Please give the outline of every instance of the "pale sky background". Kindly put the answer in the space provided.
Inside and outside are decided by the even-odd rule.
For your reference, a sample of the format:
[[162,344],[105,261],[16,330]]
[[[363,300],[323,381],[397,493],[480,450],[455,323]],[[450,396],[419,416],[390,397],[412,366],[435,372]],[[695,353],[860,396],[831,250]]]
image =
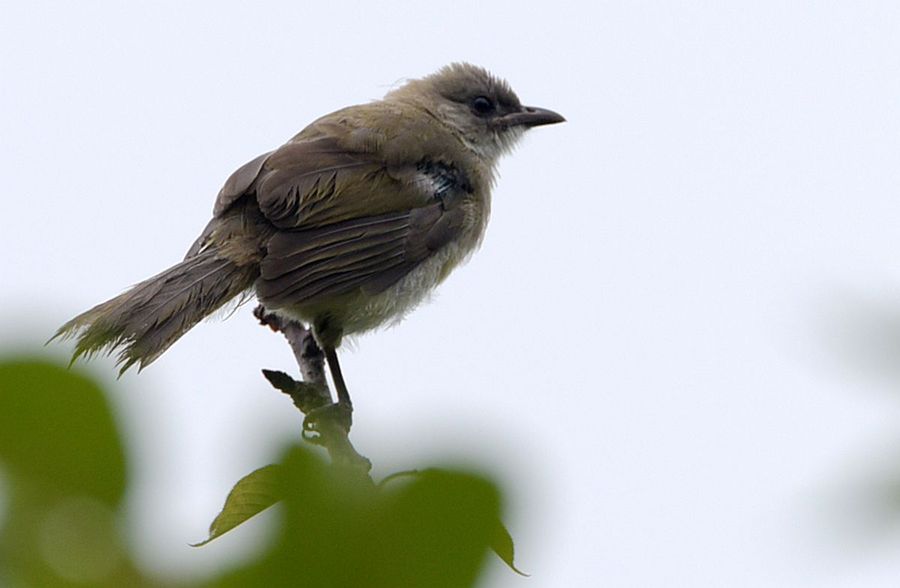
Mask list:
[[[792,2],[392,3],[320,3],[4,2],[0,27],[0,172],[4,182],[0,237],[0,343],[43,342],[62,321],[178,261],[208,220],[216,192],[235,167],[282,143],[310,121],[339,107],[378,98],[402,78],[425,75],[451,61],[470,60],[508,79],[525,103],[551,108],[567,116],[567,124],[537,129],[501,165],[491,224],[482,250],[401,326],[362,337],[341,357],[356,407],[353,441],[376,465],[375,475],[432,464],[473,462],[500,475],[508,497],[506,515],[527,580],[493,562],[485,587],[623,586],[836,587],[895,586],[900,582],[900,82],[900,2]],[[201,576],[240,559],[266,536],[266,516],[198,551],[186,545],[202,538],[232,484],[298,436],[300,415],[258,375],[260,368],[293,369],[292,356],[281,338],[254,324],[249,304],[228,320],[202,323],[148,369],[115,382],[112,361],[96,361],[85,368],[110,385],[135,460],[130,510],[142,564],[160,574]]]

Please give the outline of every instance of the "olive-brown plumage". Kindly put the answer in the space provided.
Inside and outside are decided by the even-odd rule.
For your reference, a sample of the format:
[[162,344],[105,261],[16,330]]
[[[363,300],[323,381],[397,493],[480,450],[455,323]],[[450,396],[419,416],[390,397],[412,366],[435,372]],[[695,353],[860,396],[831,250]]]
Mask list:
[[225,183],[215,203],[213,217],[182,262],[74,318],[60,329],[56,336],[77,337],[75,357],[116,350],[123,371],[132,365],[147,366],[200,320],[238,296],[254,293],[268,309],[308,323],[337,370],[335,350],[344,335],[364,331],[402,318],[476,248],[482,238],[490,210],[490,194],[496,163],[528,127],[565,120],[551,111],[523,106],[507,85],[479,67],[454,63],[427,77],[409,82],[377,102],[345,108],[315,121],[282,146],[243,165]]

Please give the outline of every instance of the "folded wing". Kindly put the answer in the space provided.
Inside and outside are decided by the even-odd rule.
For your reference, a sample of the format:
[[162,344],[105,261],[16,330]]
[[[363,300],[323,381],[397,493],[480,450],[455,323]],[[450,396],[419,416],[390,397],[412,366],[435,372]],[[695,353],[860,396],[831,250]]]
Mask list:
[[383,291],[459,234],[462,229],[464,216],[461,209],[444,210],[440,202],[427,206],[401,212],[363,218],[314,229],[278,232],[270,241],[268,251],[261,265],[261,276],[257,283],[257,293],[265,303],[275,306],[313,304],[360,289],[371,295]]

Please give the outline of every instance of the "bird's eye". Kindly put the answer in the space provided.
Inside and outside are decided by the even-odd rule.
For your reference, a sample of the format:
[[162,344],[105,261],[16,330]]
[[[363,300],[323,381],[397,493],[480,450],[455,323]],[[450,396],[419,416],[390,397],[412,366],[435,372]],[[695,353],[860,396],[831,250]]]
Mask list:
[[484,96],[478,96],[472,100],[471,105],[472,109],[480,116],[485,116],[494,112],[495,106],[493,102],[488,98]]

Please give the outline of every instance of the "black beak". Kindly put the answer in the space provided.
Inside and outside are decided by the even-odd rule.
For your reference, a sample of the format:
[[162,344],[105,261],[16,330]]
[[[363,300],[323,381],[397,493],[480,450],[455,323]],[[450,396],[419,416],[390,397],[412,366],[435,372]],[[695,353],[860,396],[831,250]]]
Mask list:
[[566,120],[562,115],[550,110],[537,107],[524,106],[518,111],[507,114],[499,118],[497,122],[506,127],[519,126],[527,128],[543,125],[560,123]]

